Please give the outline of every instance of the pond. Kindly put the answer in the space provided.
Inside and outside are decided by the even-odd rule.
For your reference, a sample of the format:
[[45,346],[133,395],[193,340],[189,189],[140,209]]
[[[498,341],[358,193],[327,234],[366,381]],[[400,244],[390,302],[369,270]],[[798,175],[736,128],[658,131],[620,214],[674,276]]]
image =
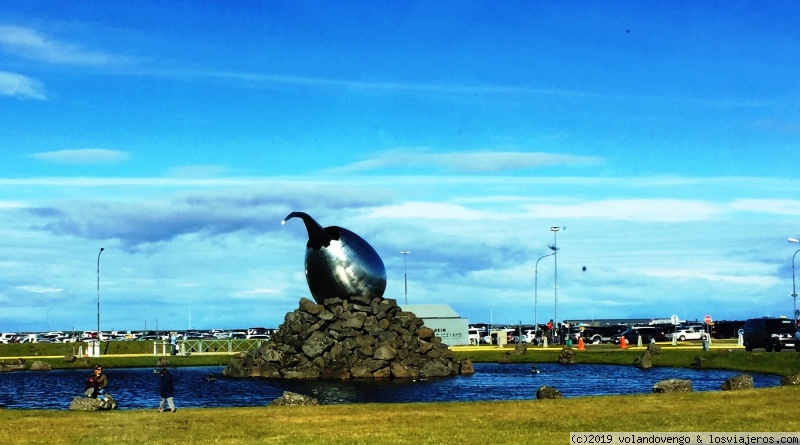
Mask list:
[[[567,397],[619,394],[651,393],[653,384],[661,380],[676,378],[692,380],[694,391],[718,391],[724,380],[740,373],[736,371],[654,368],[645,370],[632,366],[538,364],[539,374],[531,374],[529,364],[512,364],[476,363],[474,375],[415,382],[408,380],[350,381],[310,381],[259,379],[228,379],[220,377],[215,381],[206,381],[210,372],[218,376],[224,367],[190,367],[172,369],[176,383],[175,403],[179,407],[210,407],[265,406],[286,390],[312,396],[324,404],[425,402],[535,399],[538,388],[545,384],[554,387]],[[0,407],[12,409],[68,409],[71,399],[82,394],[84,382],[90,370],[55,370],[47,372],[0,372]],[[109,380],[108,392],[114,396],[121,409],[139,409],[156,408],[159,402],[158,392],[159,378],[152,368],[106,369]],[[750,373],[757,388],[780,385],[780,376]]]

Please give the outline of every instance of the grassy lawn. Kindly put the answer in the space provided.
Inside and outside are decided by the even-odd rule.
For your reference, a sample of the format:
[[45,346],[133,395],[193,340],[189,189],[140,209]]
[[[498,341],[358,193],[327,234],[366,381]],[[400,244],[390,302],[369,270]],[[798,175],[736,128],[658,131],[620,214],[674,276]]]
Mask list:
[[[787,414],[800,395],[800,387],[778,387],[743,391],[589,397],[555,400],[393,404],[362,404],[307,407],[275,407],[182,409],[174,414],[160,414],[152,410],[130,410],[96,413],[64,411],[0,410],[0,444],[42,443],[47,444],[113,443],[118,444],[185,443],[232,444],[317,444],[472,444],[567,443],[569,431],[800,431],[800,418]],[[672,348],[665,344],[662,353],[653,357],[654,366],[690,367],[700,356],[704,367],[786,375],[800,371],[800,354],[792,352],[770,353],[721,348],[709,350]],[[577,362],[629,365],[642,354],[642,350],[621,350],[609,347],[589,347],[577,354]],[[48,345],[44,348],[6,350],[10,346],[22,347],[28,345],[0,345],[0,358],[62,356],[64,345]],[[560,348],[532,348],[524,355],[510,355],[513,362],[536,363],[556,361]],[[152,366],[156,358],[149,356],[107,356],[92,360],[108,366]],[[487,348],[458,350],[455,355],[478,362],[494,362],[510,349]],[[228,360],[225,355],[169,357],[175,366],[223,364]],[[140,342],[132,345],[119,345],[117,354],[134,354],[122,350]],[[46,359],[64,366],[63,358]]]

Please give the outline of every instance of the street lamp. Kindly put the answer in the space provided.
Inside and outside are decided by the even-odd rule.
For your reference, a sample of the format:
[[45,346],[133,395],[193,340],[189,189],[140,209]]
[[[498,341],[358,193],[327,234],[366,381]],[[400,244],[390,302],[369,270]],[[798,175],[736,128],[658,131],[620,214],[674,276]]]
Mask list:
[[557,225],[550,228],[554,235],[554,244],[549,248],[553,250],[554,262],[554,325],[557,331],[560,332],[560,328],[559,328],[557,311],[558,305],[558,295],[557,272],[557,232],[561,229]]
[[100,255],[105,250],[101,246],[97,259],[97,337],[98,343],[100,340]]
[[[793,323],[797,326],[797,317],[796,300],[797,294],[795,284],[795,258],[797,254],[800,250],[798,250],[793,254],[792,263],[792,269],[793,287],[791,296],[793,297]],[[794,243],[800,243],[800,240],[793,238],[788,238],[788,241]]]
[[534,335],[538,334],[537,333],[538,327],[538,282],[538,265],[539,261],[547,257],[555,255],[553,253],[542,256],[538,259],[535,264],[535,275],[534,298]]
[[411,253],[410,251],[405,250],[400,252],[403,256],[404,260],[404,287],[405,305],[407,305],[407,263],[406,258],[407,260],[407,255]]
[[49,316],[49,311],[55,307],[52,306],[48,308],[46,312],[46,316],[47,328],[48,332],[50,331]]

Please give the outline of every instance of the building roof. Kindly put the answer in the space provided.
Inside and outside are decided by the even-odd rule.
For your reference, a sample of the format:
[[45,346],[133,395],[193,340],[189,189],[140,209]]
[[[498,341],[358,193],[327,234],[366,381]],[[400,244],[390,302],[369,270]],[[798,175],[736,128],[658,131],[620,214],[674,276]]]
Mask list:
[[448,318],[461,318],[457,312],[452,309],[449,305],[439,304],[428,304],[426,305],[401,305],[402,310],[405,311],[414,313],[417,317],[425,319]]

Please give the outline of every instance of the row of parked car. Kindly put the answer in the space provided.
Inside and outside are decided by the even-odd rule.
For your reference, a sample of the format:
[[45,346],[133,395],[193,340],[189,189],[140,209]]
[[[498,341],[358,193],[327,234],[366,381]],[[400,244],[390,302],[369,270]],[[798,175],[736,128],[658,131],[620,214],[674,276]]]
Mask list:
[[[274,330],[257,327],[244,330],[223,330],[219,329],[203,330],[171,331],[132,331],[122,332],[114,331],[100,333],[100,341],[135,341],[162,340],[169,341],[173,333],[178,340],[249,339],[262,339],[269,340]],[[0,343],[6,344],[13,343],[66,343],[95,340],[98,336],[96,331],[71,332],[67,333],[60,331],[49,331],[51,332],[18,334],[13,332],[0,333]]]
[[[800,331],[795,321],[782,317],[762,317],[748,319],[743,324],[738,322],[734,323],[735,335],[742,335],[743,344],[747,352],[759,348],[763,348],[768,352],[791,348],[800,353]],[[666,341],[671,341],[673,337],[680,341],[699,340],[708,335],[703,325],[693,325],[673,327],[655,326],[633,326],[611,335],[608,341],[619,345],[621,336],[625,338],[628,343],[635,342],[641,337],[643,343]],[[605,335],[615,327],[586,327],[572,331],[573,341],[577,341],[578,336],[582,336],[585,341],[592,343],[606,342]]]

